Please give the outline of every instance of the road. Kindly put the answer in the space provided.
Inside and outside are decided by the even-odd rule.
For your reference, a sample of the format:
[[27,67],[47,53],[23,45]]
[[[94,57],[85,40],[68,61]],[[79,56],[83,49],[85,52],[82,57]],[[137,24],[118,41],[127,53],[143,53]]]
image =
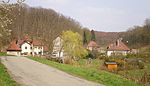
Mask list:
[[79,78],[68,74],[55,68],[47,66],[48,65],[42,64],[40,63],[29,59],[25,57],[5,56],[7,57],[1,57],[2,62],[8,70],[11,76],[22,86],[103,86],[103,85],[89,81],[82,79]]

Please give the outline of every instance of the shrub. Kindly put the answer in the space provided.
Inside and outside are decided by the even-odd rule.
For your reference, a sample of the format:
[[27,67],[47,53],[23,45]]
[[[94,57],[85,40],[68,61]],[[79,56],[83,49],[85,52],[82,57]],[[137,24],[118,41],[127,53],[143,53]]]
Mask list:
[[140,53],[138,54],[127,54],[126,58],[150,58],[150,53]]

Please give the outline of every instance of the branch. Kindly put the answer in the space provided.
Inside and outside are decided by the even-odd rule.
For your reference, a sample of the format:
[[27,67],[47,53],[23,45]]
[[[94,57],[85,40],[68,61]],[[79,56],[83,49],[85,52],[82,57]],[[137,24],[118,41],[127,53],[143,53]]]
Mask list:
[[0,2],[5,3],[9,3],[10,1],[11,0],[7,0],[5,1],[4,0],[0,1]]

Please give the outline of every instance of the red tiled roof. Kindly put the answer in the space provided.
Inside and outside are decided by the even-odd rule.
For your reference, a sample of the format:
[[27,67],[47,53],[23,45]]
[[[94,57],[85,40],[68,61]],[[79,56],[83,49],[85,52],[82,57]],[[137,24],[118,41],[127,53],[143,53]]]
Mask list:
[[98,47],[98,45],[95,41],[91,41],[88,43],[88,47]]
[[28,36],[30,35],[26,35],[22,38],[24,39],[18,40],[17,39],[17,44],[21,45],[25,42],[29,43],[30,45],[32,41],[32,39]]
[[16,40],[13,40],[10,44],[10,45],[7,50],[8,51],[21,51],[21,50],[16,43]]
[[40,45],[40,46],[44,44],[39,40],[33,40],[32,43],[34,45]]
[[17,44],[21,45],[22,44],[24,43],[24,40],[18,40]]
[[121,41],[116,41],[116,43],[112,44],[109,45],[107,49],[107,50],[114,51],[112,50],[123,51],[129,51],[130,49]]
[[43,49],[43,51],[48,51],[49,50],[47,46],[44,46]]

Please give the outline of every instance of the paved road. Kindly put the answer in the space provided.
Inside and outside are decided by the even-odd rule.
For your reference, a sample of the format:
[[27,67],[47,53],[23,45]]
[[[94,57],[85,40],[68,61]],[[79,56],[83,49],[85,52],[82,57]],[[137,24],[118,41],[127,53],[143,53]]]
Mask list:
[[102,85],[89,81],[75,77],[66,73],[49,66],[45,65],[29,59],[24,57],[18,57],[10,56],[8,57],[2,57],[2,62],[7,68],[11,75],[17,82],[23,86],[102,86]]

